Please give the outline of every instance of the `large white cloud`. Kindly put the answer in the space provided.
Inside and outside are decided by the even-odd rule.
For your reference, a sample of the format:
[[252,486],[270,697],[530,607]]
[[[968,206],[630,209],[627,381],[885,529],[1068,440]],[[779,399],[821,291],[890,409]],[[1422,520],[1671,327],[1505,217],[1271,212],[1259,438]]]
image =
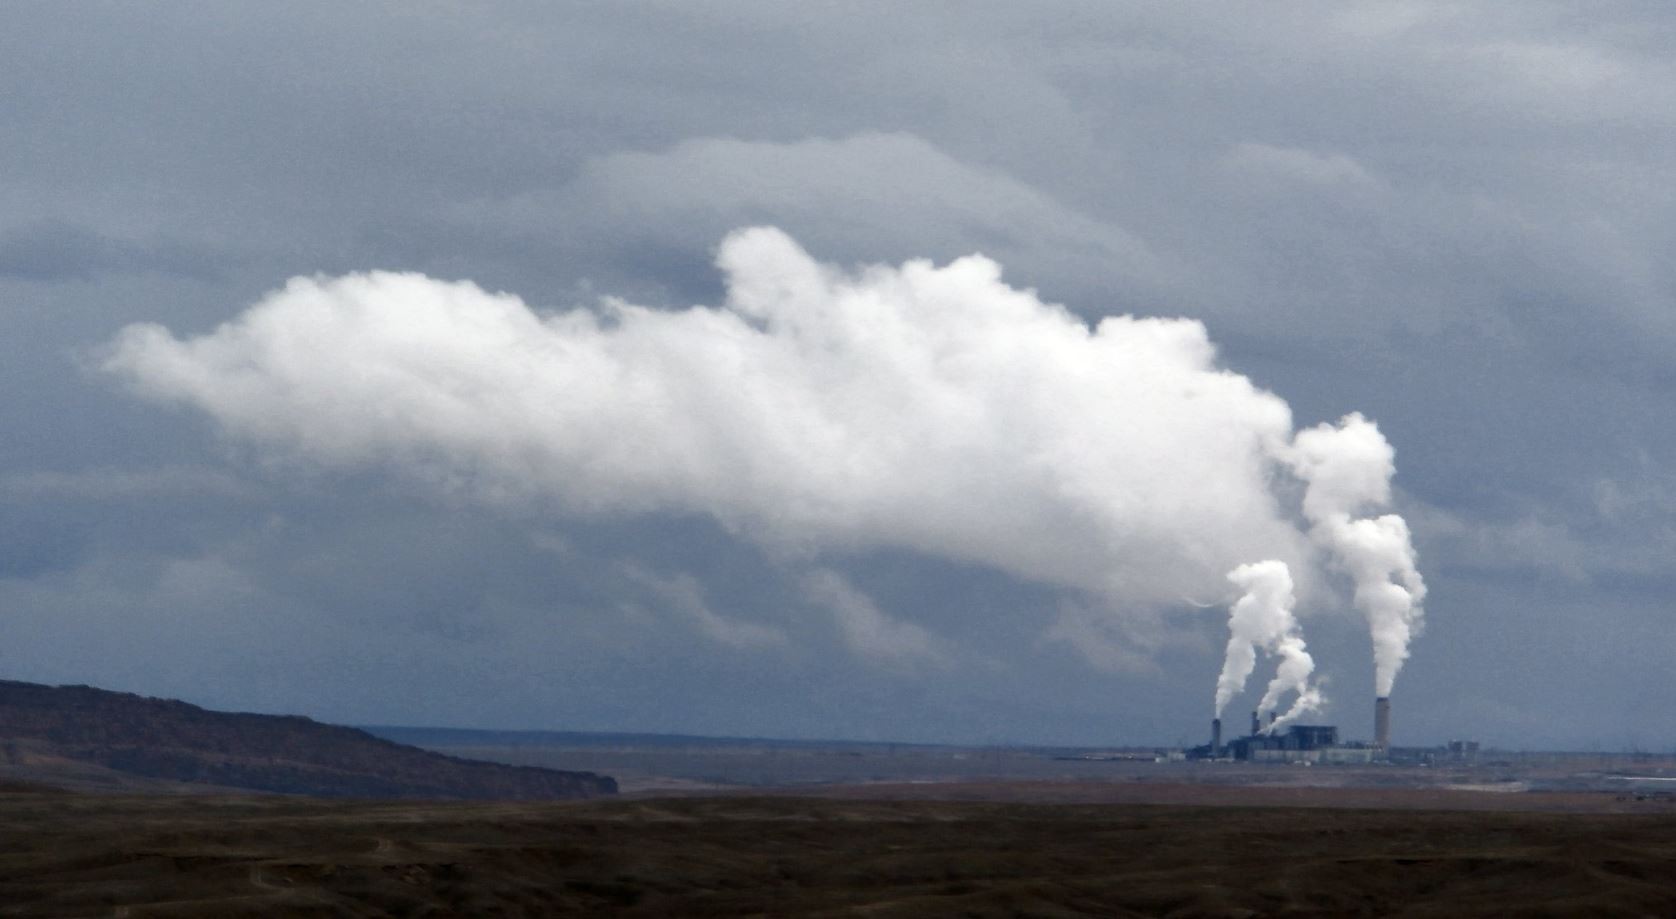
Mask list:
[[211,334],[182,341],[155,324],[132,325],[121,334],[105,365],[148,395],[206,411],[234,437],[333,466],[388,465],[447,489],[495,501],[539,499],[577,513],[700,512],[767,546],[793,553],[886,545],[992,566],[1024,578],[1101,595],[1116,604],[1169,604],[1219,591],[1223,572],[1244,560],[1271,556],[1299,562],[1308,552],[1270,488],[1273,448],[1291,437],[1291,415],[1284,401],[1218,365],[1204,327],[1193,320],[1111,317],[1094,327],[1001,281],[997,264],[975,256],[940,267],[920,261],[847,273],[816,262],[780,231],[764,228],[733,233],[719,251],[730,294],[722,307],[663,312],[610,301],[599,309],[541,313],[509,295],[411,274],[374,273],[297,279]]
[[[1344,542],[1319,538],[1325,507],[1336,519],[1388,501],[1392,451],[1376,428],[1358,416],[1296,436],[1287,403],[1220,365],[1202,324],[1186,319],[1108,317],[1095,326],[1002,281],[998,264],[982,257],[845,270],[817,262],[780,230],[759,227],[730,234],[717,256],[729,289],[724,305],[663,312],[609,300],[598,309],[539,313],[514,296],[412,274],[373,273],[295,280],[212,333],[182,341],[153,323],[127,327],[104,363],[148,396],[201,409],[232,435],[280,455],[336,466],[386,466],[461,497],[582,514],[699,513],[790,559],[886,546],[984,566],[1099,599],[1105,612],[1152,629],[1158,610],[1225,593],[1224,573],[1255,558],[1308,573],[1315,561],[1294,516],[1299,510],[1329,553]],[[894,621],[828,571],[806,581],[819,603],[835,610],[851,644],[875,656],[883,642],[909,655],[940,656],[922,628]],[[714,636],[740,647],[778,642],[780,634],[713,614],[689,584],[677,586],[685,608]],[[1298,508],[1277,485],[1291,476],[1309,484]],[[1366,582],[1386,582],[1351,563],[1360,599]],[[1395,516],[1400,554],[1413,573],[1405,529]]]

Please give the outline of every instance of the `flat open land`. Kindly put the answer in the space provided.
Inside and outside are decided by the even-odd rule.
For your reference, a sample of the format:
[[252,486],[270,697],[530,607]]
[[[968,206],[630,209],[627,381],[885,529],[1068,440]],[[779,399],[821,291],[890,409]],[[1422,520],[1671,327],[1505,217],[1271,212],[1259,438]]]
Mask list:
[[[998,784],[845,788],[814,795],[633,798],[567,804],[332,802],[298,798],[0,793],[0,916],[487,916],[494,915],[1251,916],[1676,915],[1676,821],[1665,804],[1597,795],[1571,800],[1460,790],[1404,800],[1396,789],[1351,808],[1367,790],[1255,789],[1247,807],[1236,789],[1212,789],[1206,806],[1102,799],[1144,793],[1126,785]],[[1208,792],[1181,786],[1144,789],[1158,802]],[[1464,801],[1497,802],[1494,810],[1424,810]],[[1502,803],[1520,801],[1550,809],[1527,812]],[[1657,808],[1645,813],[1574,813],[1618,809]]]

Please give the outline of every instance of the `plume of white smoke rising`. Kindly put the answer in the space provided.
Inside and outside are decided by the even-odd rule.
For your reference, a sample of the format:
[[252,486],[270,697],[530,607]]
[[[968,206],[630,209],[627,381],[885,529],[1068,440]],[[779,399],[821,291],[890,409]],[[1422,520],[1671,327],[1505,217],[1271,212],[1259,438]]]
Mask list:
[[1320,691],[1309,683],[1314,666],[1293,611],[1295,603],[1294,584],[1287,564],[1276,559],[1240,565],[1226,576],[1242,593],[1230,608],[1229,635],[1223,669],[1217,683],[1215,714],[1220,718],[1228,703],[1243,690],[1256,664],[1258,652],[1278,658],[1277,669],[1257,710],[1275,711],[1287,691],[1297,692],[1297,700],[1276,725],[1288,723],[1323,703]]
[[1272,654],[1278,659],[1275,676],[1270,682],[1258,706],[1260,712],[1275,712],[1286,692],[1295,692],[1296,696],[1292,705],[1268,726],[1271,732],[1282,728],[1308,713],[1319,709],[1326,702],[1319,687],[1310,684],[1310,678],[1314,670],[1314,662],[1301,635],[1294,633],[1282,637],[1275,645]]
[[1372,638],[1377,696],[1389,696],[1407,654],[1410,642],[1421,630],[1426,589],[1416,566],[1417,558],[1406,522],[1394,513],[1371,518],[1361,515],[1390,503],[1390,480],[1394,472],[1394,450],[1373,422],[1354,412],[1335,425],[1323,424],[1298,432],[1290,452],[1293,469],[1307,483],[1302,508],[1311,525],[1311,536],[1328,551],[1335,563],[1348,574],[1353,584],[1353,602],[1365,614]]
[[[266,457],[340,467],[380,466],[447,493],[500,506],[580,514],[699,513],[777,553],[798,558],[885,546],[992,567],[1027,580],[1089,594],[1115,625],[1136,621],[1155,634],[1158,610],[1176,607],[1249,558],[1270,558],[1303,588],[1312,580],[1310,536],[1336,547],[1383,642],[1390,600],[1378,588],[1394,532],[1389,518],[1359,522],[1338,511],[1388,487],[1389,468],[1341,461],[1360,442],[1355,425],[1304,432],[1296,446],[1287,403],[1219,364],[1204,327],[1195,320],[1112,316],[1094,326],[1001,280],[999,265],[982,257],[845,270],[817,262],[778,229],[756,228],[730,233],[718,251],[728,295],[720,306],[663,311],[609,299],[593,309],[535,310],[515,296],[419,275],[382,272],[295,279],[210,333],[182,340],[156,324],[130,325],[112,344],[102,366],[146,396],[204,411],[233,439],[257,445]],[[1299,531],[1271,487],[1278,472],[1291,468],[1308,481],[1309,536]],[[1290,688],[1308,695],[1298,652],[1275,641],[1257,645],[1281,655]]]
[[729,235],[718,251],[729,294],[722,306],[659,311],[609,300],[596,309],[537,312],[513,296],[417,275],[376,272],[333,278],[296,278],[214,332],[182,340],[156,324],[130,325],[116,340],[103,366],[149,396],[204,411],[235,439],[260,445],[266,455],[347,467],[379,464],[451,492],[502,504],[593,514],[696,511],[765,546],[800,557],[861,547],[896,547],[996,568],[1029,580],[1090,593],[1120,622],[1125,609],[1173,607],[1242,560],[1270,555],[1301,563],[1311,549],[1270,492],[1275,448],[1291,439],[1291,414],[1284,401],[1221,366],[1199,321],[1118,316],[1091,326],[1063,309],[1002,283],[997,264],[975,255],[939,267],[922,260],[849,272],[818,263],[778,230],[757,227]]

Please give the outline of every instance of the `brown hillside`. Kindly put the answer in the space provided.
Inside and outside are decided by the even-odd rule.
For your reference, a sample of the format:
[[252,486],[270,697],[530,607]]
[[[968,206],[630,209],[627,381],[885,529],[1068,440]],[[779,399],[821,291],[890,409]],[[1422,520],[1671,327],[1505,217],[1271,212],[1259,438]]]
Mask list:
[[52,755],[150,778],[290,794],[371,798],[566,799],[615,794],[615,780],[592,773],[510,766],[455,758],[384,740],[357,729],[319,723],[305,717],[215,712],[182,702],[77,686],[52,686],[0,680],[0,762],[15,762],[26,751],[29,756]]

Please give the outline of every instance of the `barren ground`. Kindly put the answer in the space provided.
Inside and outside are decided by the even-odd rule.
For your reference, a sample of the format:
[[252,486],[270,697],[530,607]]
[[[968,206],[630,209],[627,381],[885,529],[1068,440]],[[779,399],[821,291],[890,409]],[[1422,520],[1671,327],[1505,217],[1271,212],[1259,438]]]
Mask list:
[[727,796],[626,799],[569,804],[329,802],[278,797],[130,796],[0,791],[0,916],[493,915],[1251,916],[1676,915],[1676,823],[1667,804],[1599,794],[1542,796],[1458,790],[1250,788],[1146,784],[1017,782],[846,787],[793,797]]

